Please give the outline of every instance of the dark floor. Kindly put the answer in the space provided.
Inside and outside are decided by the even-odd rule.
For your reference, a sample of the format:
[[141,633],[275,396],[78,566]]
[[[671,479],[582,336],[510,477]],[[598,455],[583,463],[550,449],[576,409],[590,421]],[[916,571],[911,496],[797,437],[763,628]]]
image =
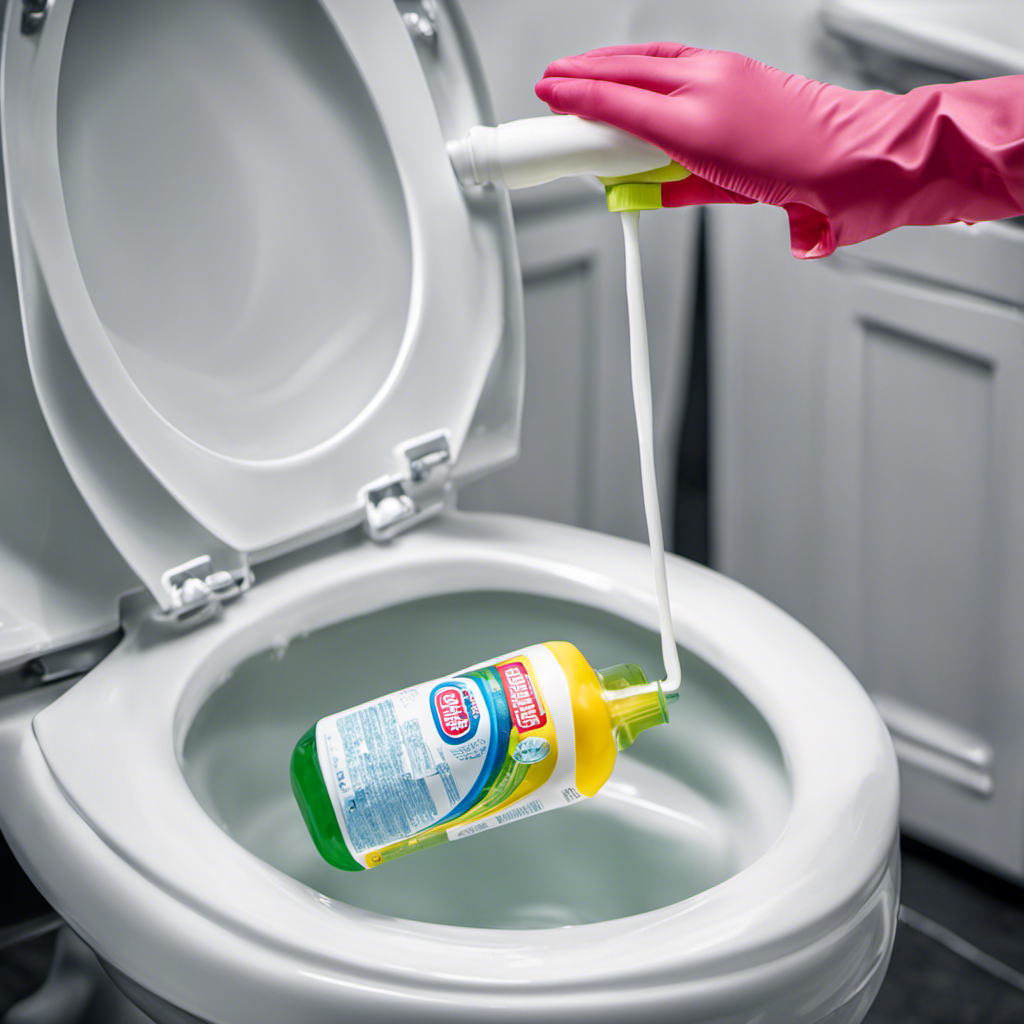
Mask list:
[[903,910],[888,975],[864,1024],[1024,1024],[1024,889],[1003,882],[905,838],[903,845]]
[[[1024,1024],[1024,891],[909,840],[903,840],[903,909],[890,968],[878,997],[865,1024]],[[44,936],[30,943],[0,951],[0,1020],[12,1002],[27,995],[42,982],[52,950],[53,936]],[[0,929],[18,916],[10,911],[37,913],[46,906],[26,881],[4,889],[13,898],[0,908]],[[15,908],[17,890],[23,890],[21,905]]]

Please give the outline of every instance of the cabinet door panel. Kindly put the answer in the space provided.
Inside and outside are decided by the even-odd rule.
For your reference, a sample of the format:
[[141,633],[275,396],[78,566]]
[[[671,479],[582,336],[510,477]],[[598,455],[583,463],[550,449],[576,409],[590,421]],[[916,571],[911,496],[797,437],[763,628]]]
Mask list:
[[[901,762],[904,824],[909,831],[1024,881],[1024,484],[1024,315],[1017,305],[968,294],[981,280],[1000,282],[1008,259],[1006,230],[931,229],[934,261],[924,261],[921,234],[899,232],[875,242],[809,265],[785,257],[786,225],[775,210],[722,207],[711,212],[714,539],[717,566],[786,608],[838,652],[872,694],[892,733]],[[946,287],[961,278],[966,289]]]
[[[568,217],[556,210],[554,219],[517,232],[523,273],[527,354],[520,456],[517,462],[461,491],[459,504],[468,508],[501,510],[578,525],[592,525],[590,487],[592,475],[593,394],[598,371],[595,360],[602,347],[594,335],[600,326],[606,331],[615,329],[615,313],[607,297],[615,254],[592,218]],[[572,231],[558,231],[571,225]]]
[[[601,197],[567,191],[566,198],[545,203],[538,188],[535,196],[516,197],[516,220],[524,287],[527,356],[521,453],[518,462],[464,489],[459,498],[462,507],[506,511],[564,522],[640,540],[646,539],[631,394],[622,235],[618,217],[609,215]],[[654,395],[656,450],[662,510],[666,524],[672,521],[676,449],[682,416],[695,259],[696,217],[693,211],[666,211],[643,218],[642,237]]]
[[1024,873],[1024,707],[1022,614],[1024,563],[1024,315],[962,295],[888,279],[838,264],[827,276],[829,317],[823,340],[825,347],[821,557],[829,639],[876,698],[890,726],[903,765],[904,821],[912,830],[977,855],[1003,870]]

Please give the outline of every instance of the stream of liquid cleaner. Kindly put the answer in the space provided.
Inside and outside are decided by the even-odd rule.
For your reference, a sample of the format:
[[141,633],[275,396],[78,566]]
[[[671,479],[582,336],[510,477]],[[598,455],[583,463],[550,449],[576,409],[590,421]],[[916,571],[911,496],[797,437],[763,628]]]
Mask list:
[[667,693],[677,693],[681,683],[681,670],[672,622],[661,516],[656,477],[654,446],[653,411],[648,342],[639,240],[639,212],[626,212],[621,215],[625,250],[625,270],[630,342],[631,380],[640,456],[642,491],[658,608],[665,679],[662,688]]

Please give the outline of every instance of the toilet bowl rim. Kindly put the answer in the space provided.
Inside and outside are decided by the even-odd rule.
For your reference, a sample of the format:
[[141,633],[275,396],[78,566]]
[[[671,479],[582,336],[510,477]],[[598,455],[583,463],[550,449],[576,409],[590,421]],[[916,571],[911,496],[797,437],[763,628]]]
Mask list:
[[[571,589],[594,584],[581,582],[581,573],[594,572],[596,566],[612,571],[620,585],[635,579],[641,589],[647,578],[646,550],[636,545],[568,528],[517,520],[513,517],[470,516],[458,515],[402,543],[400,556],[397,548],[389,552],[367,547],[362,548],[367,564],[354,570],[355,576],[365,578],[368,565],[380,569],[398,564],[406,566],[439,558],[451,558],[458,550],[468,561],[494,568],[504,558],[519,559],[520,568],[528,564],[522,560],[528,555],[545,563],[546,570],[557,568]],[[880,792],[883,803],[888,799],[892,808],[873,806],[861,810],[873,814],[882,843],[877,852],[876,863],[871,863],[869,844],[859,843],[856,857],[844,859],[857,861],[861,875],[854,902],[865,898],[865,893],[877,885],[895,834],[895,824],[886,820],[891,810],[894,814],[895,800],[890,787],[883,786]],[[776,617],[783,616],[790,629],[802,629],[766,602],[740,587],[707,570],[675,560],[672,567],[674,593],[682,594],[700,583],[753,604]],[[815,926],[820,931],[832,919],[843,916],[849,909],[838,895],[839,886],[832,899],[820,898]],[[164,713],[173,713],[176,721],[175,732],[182,737],[191,718],[181,699],[187,691],[186,686],[165,708]],[[433,942],[467,930],[433,925],[418,927],[413,922],[407,938],[416,932]],[[672,907],[638,916],[631,926],[648,932],[660,916],[660,927],[665,928],[666,912]],[[833,661],[832,670],[840,673],[841,687],[848,689],[853,679],[819,643],[807,634],[803,640]],[[590,936],[609,936],[622,931],[621,921],[580,926]],[[771,850],[767,851],[751,868],[773,856],[779,862],[780,850],[785,851],[787,837],[783,834]],[[879,749],[875,753],[883,767],[887,752],[885,735],[883,730],[874,737]],[[546,587],[538,587],[540,568],[535,563],[526,573],[534,573],[532,592],[539,592]],[[864,706],[860,711],[869,718],[874,714],[865,695],[853,684]],[[752,869],[747,869],[708,893],[728,887],[736,888],[737,881]],[[502,933],[489,933],[489,944],[496,954]],[[522,942],[524,932],[507,933],[509,945]],[[215,629],[205,634],[216,641],[215,646],[222,646]],[[342,551],[338,557],[345,559],[353,558],[353,551]],[[500,551],[493,544],[499,537],[504,542]],[[195,707],[203,702],[193,692]],[[269,595],[274,581],[269,581],[265,592]],[[577,571],[575,579],[566,573],[571,569]],[[205,812],[196,805],[196,814],[205,816]],[[302,587],[308,584],[297,578],[297,586]],[[40,733],[45,745],[46,728]],[[707,894],[693,898],[699,903]],[[353,571],[350,567],[347,576],[352,579]],[[673,933],[672,925],[668,925],[668,935]],[[833,865],[833,873],[837,873],[840,867]],[[582,938],[583,932],[576,930],[575,934]],[[252,592],[255,597],[262,586]],[[896,780],[894,770],[890,781]]]
[[[627,1013],[639,1024],[657,1024],[671,1011],[697,1006],[706,1013],[721,1004],[758,1006],[810,985],[814,996],[794,999],[784,1017],[790,1024],[812,1024],[855,997],[885,968],[895,929],[895,911],[898,900],[898,846],[894,840],[886,870],[870,894],[842,920],[790,950],[775,949],[759,961],[724,965],[715,974],[697,973],[609,979],[611,984],[546,987],[541,983],[495,990],[441,983],[416,985],[416,978],[389,976],[378,978],[329,976],[284,955],[267,960],[267,951],[197,915],[137,872],[128,872],[120,891],[97,903],[93,888],[70,886],[74,905],[62,905],[68,922],[106,962],[165,1001],[207,1020],[237,1020],[240,1007],[253,1024],[278,1024],[300,1010],[314,1024],[334,1020],[340,1006],[350,1013],[367,1012],[367,1019],[392,1019],[399,1008],[412,1020],[422,1013],[430,1020],[438,999],[443,997],[447,1020],[472,1024],[483,1004],[493,1011],[493,1020],[513,1022],[510,1014],[531,1013],[531,1019],[547,1024],[564,1020],[568,1010],[585,1011],[581,998],[594,1013]],[[68,806],[35,746],[21,770],[40,773],[39,806],[19,806],[20,814],[41,815],[53,828],[52,808]],[[117,854],[73,814],[69,850],[73,858],[117,860]],[[107,920],[112,902],[129,907],[130,933],[155,939],[149,943],[125,942],[123,927],[113,945]],[[49,898],[59,897],[28,857],[19,857]],[[176,918],[173,931],[155,904],[170,900]],[[156,937],[147,920],[135,921],[139,910],[144,919],[155,913],[160,918]],[[62,842],[69,839],[67,830],[56,830]]]
[[[453,985],[446,979],[418,979],[409,977],[344,977],[311,970],[310,965],[281,955],[268,960],[266,947],[257,947],[178,903],[150,880],[134,872],[112,900],[125,899],[146,918],[160,900],[173,902],[174,934],[163,919],[157,933],[133,920],[134,934],[155,938],[153,942],[110,942],[110,929],[98,926],[109,909],[90,888],[71,889],[78,901],[64,909],[66,920],[103,960],[167,1003],[207,1020],[235,1020],[242,1009],[252,1024],[277,1024],[286,1019],[301,1019],[320,1024],[336,1020],[339,1009],[369,1020],[392,1020],[399,1010],[409,1019],[435,1020],[438,1001],[443,1000],[445,1020],[473,1024],[485,1004],[495,1020],[512,1024],[523,1011],[542,1024],[564,1021],[566,1011],[593,1012],[595,1020],[610,1021],[627,1011],[636,1024],[659,1024],[667,1013],[699,1007],[705,1015],[726,1002],[733,1008],[760,1006],[796,992],[785,1015],[788,1024],[814,1024],[855,997],[885,968],[892,945],[898,896],[898,845],[892,846],[886,871],[871,894],[844,920],[790,950],[774,950],[760,961],[726,965],[714,974],[611,978],[611,984],[541,985],[490,987]],[[55,799],[66,805],[36,746],[30,753],[22,770],[41,773],[41,807],[18,807],[19,814],[47,814]],[[84,822],[76,821],[71,838],[72,853],[90,860],[90,845],[99,859],[118,857]],[[18,856],[48,897],[56,895],[20,848]]]

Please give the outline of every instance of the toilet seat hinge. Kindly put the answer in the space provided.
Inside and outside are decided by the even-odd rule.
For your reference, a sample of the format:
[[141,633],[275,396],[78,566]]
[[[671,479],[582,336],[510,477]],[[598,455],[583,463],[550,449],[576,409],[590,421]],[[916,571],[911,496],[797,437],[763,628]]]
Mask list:
[[442,511],[449,502],[452,491],[449,475],[451,463],[451,453],[447,430],[407,443],[400,448],[409,468],[400,475],[382,478],[364,487],[360,493],[365,512],[365,530],[375,542],[385,542],[414,525]]
[[234,570],[214,570],[210,555],[202,555],[162,573],[161,581],[168,597],[170,606],[165,612],[165,616],[178,622],[197,620],[207,617],[203,613],[213,611],[226,601],[233,599],[249,588],[254,580],[246,558],[242,556],[242,565]]
[[46,19],[51,0],[22,0],[22,8],[21,31],[23,35],[34,35],[40,31]]
[[436,47],[437,43],[439,14],[436,0],[397,0],[402,14],[402,19],[410,36],[415,40],[421,40]]

